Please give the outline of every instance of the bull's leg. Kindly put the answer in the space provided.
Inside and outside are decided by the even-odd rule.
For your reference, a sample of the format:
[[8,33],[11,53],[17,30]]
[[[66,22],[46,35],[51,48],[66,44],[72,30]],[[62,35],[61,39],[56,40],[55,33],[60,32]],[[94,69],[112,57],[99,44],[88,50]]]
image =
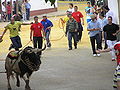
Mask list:
[[17,87],[20,87],[20,82],[18,74],[16,74],[17,83],[16,84]]
[[24,76],[23,78],[26,84],[25,86],[25,90],[31,90],[30,86],[29,85],[29,77],[27,76],[28,77]]
[[8,90],[13,90],[11,89],[10,80],[10,72],[9,74],[7,70],[7,76],[8,86]]

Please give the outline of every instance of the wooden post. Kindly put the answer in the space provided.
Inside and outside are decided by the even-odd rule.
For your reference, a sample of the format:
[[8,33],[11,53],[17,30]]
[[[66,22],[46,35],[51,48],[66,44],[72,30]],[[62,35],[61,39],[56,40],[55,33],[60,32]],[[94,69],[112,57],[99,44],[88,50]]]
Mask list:
[[0,12],[1,16],[1,22],[3,20],[2,15],[2,5],[1,4],[2,4],[1,0],[0,0],[0,10],[1,14]]
[[5,4],[6,14],[6,21],[8,21],[7,9],[7,0],[5,0]]
[[11,17],[13,14],[13,10],[12,12],[13,9],[12,0],[10,0],[11,12]]

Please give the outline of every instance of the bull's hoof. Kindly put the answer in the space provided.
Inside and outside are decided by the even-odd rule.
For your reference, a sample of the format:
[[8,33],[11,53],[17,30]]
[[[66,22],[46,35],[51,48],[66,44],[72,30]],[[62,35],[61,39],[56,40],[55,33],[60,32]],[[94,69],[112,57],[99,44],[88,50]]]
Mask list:
[[26,89],[24,90],[33,90],[28,86],[24,88]]
[[8,90],[13,90],[10,88],[8,88]]

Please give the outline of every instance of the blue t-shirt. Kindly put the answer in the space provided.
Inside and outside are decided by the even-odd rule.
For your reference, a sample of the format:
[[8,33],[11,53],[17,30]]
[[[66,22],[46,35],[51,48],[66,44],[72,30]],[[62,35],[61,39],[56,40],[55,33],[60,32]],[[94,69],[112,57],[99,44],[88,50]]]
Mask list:
[[[97,21],[92,22],[94,21],[90,21],[88,24],[87,30],[88,29],[95,29],[93,28],[97,29],[95,28],[101,28],[101,26],[99,22],[100,21],[95,20]],[[89,31],[90,38],[91,37],[92,37],[99,33],[101,31],[99,30],[95,31]]]
[[50,20],[46,19],[47,20],[42,20],[41,22],[44,27],[44,31],[46,32],[50,30],[49,29],[45,29],[51,26],[52,28],[53,26],[53,24]]

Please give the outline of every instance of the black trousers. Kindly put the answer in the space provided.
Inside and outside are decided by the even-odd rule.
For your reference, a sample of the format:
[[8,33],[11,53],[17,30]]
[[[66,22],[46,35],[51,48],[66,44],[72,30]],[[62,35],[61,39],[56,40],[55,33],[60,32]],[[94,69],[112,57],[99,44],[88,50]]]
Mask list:
[[78,25],[78,30],[77,37],[77,41],[81,41],[82,37],[82,33],[83,29],[81,22],[79,22]]
[[[43,39],[42,37],[33,37],[33,42],[34,48],[37,48],[42,49]],[[38,53],[41,55],[41,52]]]
[[[96,35],[92,37],[90,37],[91,44],[92,48],[93,54],[97,54],[96,51],[96,49],[100,49],[101,48],[100,41],[100,37],[98,33],[97,35]],[[96,48],[96,44],[97,42],[97,46]],[[96,43],[95,44],[95,42],[96,42]]]

